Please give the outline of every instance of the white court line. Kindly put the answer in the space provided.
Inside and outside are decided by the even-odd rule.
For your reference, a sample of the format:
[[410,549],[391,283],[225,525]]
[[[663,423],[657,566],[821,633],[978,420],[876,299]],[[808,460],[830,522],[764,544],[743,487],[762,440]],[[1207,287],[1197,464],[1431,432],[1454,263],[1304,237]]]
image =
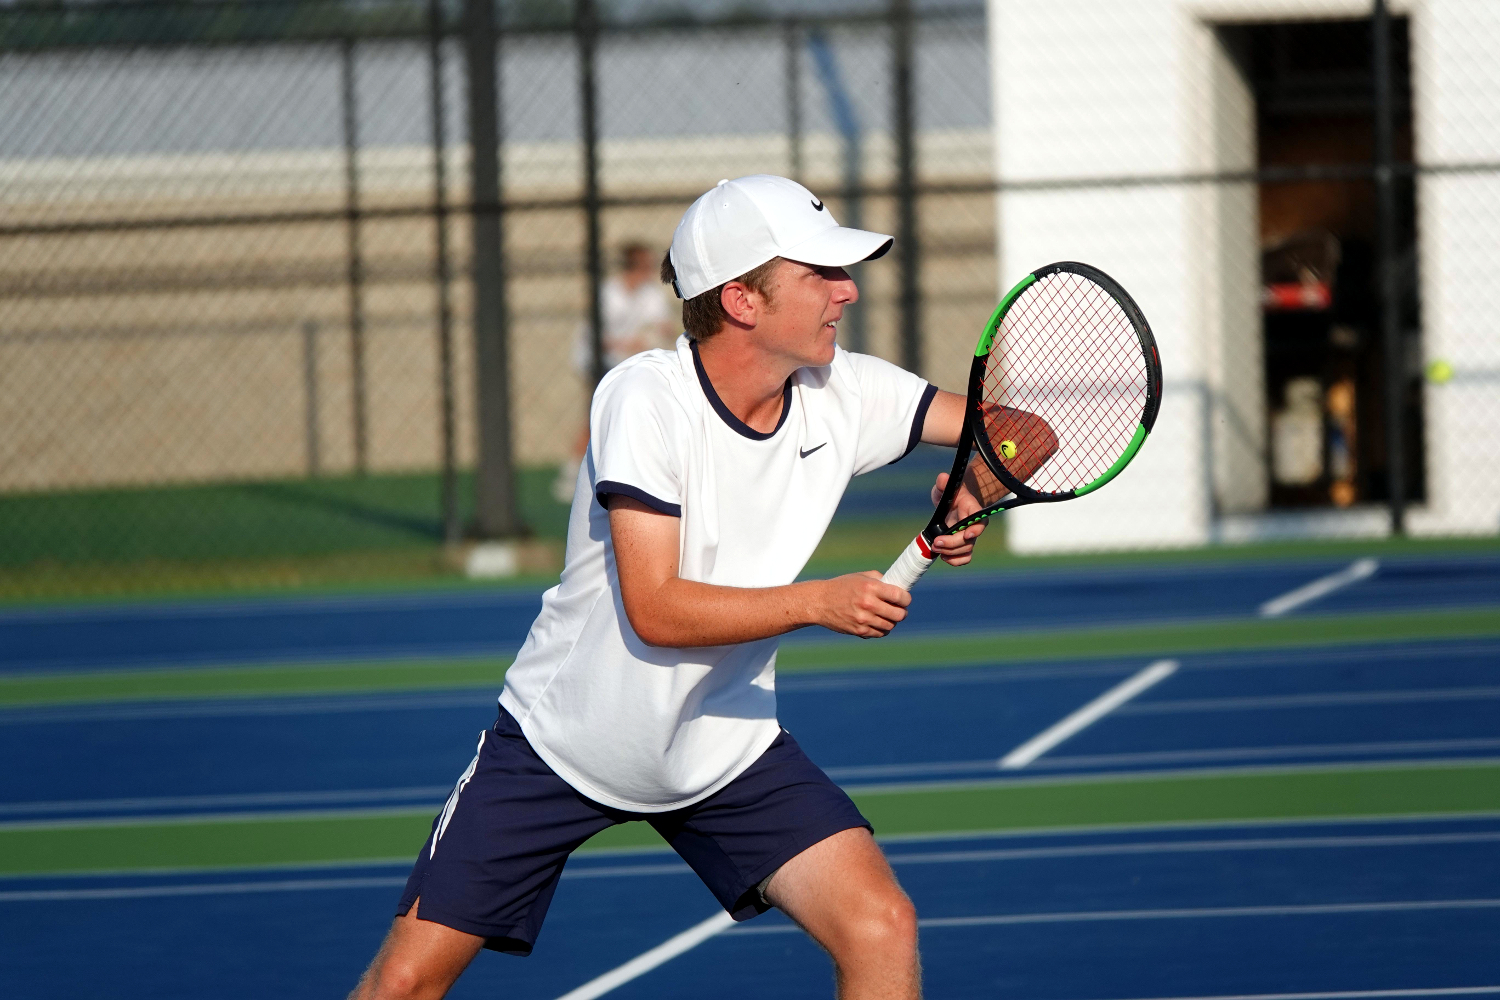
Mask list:
[[1046,752],[1176,671],[1179,665],[1176,660],[1160,660],[1151,664],[1130,678],[1106,692],[1008,753],[997,762],[1001,769],[1018,769],[1024,767]]
[[638,977],[692,948],[729,927],[735,921],[727,912],[720,912],[715,915],[610,971],[561,996],[557,1000],[593,1000]]
[[887,853],[887,860],[891,865],[966,863],[1086,857],[1279,850],[1370,848],[1434,845],[1438,844],[1493,843],[1500,840],[1500,832],[1475,833],[1382,835],[1199,840],[1193,841],[1156,841],[1029,848],[1009,848],[921,853]]
[[[1307,744],[1282,746],[1221,748],[1202,750],[1125,752],[1112,754],[1055,756],[1040,762],[1037,767],[1079,767],[1102,766],[1112,767],[1157,763],[1193,764],[1198,762],[1271,760],[1289,757],[1321,758],[1348,755],[1382,754],[1453,753],[1464,751],[1482,751],[1500,748],[1500,738],[1448,739],[1353,743]],[[1314,767],[1374,764],[1389,766],[1406,766],[1420,761],[1402,757],[1389,757],[1374,761],[1335,762],[1325,765],[1309,760],[1305,764]],[[1083,772],[1097,774],[1126,773],[1117,771]],[[1169,772],[1150,771],[1133,773],[1165,774]],[[1430,758],[1436,764],[1446,758]]]
[[1162,700],[1123,706],[1119,713],[1133,715],[1274,709],[1288,708],[1419,703],[1427,702],[1485,700],[1500,698],[1500,687],[1479,687],[1315,693],[1315,694]]
[[[1345,755],[1439,753],[1500,749],[1500,738],[1465,738],[1460,739],[1288,745],[1280,746],[1219,748],[1202,750],[1126,752],[1088,755],[1060,755],[1034,761],[1036,770],[1097,767],[1112,768],[1135,764],[1273,760],[1290,757],[1328,758]],[[868,792],[872,790],[908,790],[919,787],[922,782],[910,782],[901,786],[849,783],[865,779],[898,778],[907,776],[985,774],[995,769],[994,759],[831,768],[824,771],[847,789]],[[1115,770],[1079,772],[1092,777],[1108,777],[1123,773]],[[1377,762],[1393,766],[1411,763],[1410,758],[1395,757]],[[1126,705],[1118,714],[1136,714]],[[1369,761],[1350,761],[1350,766]],[[1327,766],[1308,761],[1311,766]],[[1151,772],[1164,775],[1171,772]]]
[[1378,560],[1365,558],[1356,561],[1341,571],[1317,579],[1262,604],[1259,609],[1259,616],[1263,618],[1277,617],[1322,597],[1336,590],[1374,575],[1378,569]]
[[[1377,903],[1328,904],[1180,909],[1158,909],[1103,911],[1082,911],[919,919],[918,926],[924,928],[940,928],[1027,925],[1064,923],[1312,915],[1486,909],[1500,909],[1500,899],[1466,899],[1462,900],[1400,901]],[[793,924],[775,924],[769,926],[736,928],[732,933],[737,935],[800,933],[802,929]]]
[[[1494,843],[1500,841],[1500,831],[1489,832],[1381,835],[1150,841],[1125,843],[887,854],[888,861],[893,865],[999,862],[1102,856],[1290,850],[1368,848]],[[29,889],[0,891],[0,903],[144,898],[360,888],[405,885],[406,876],[383,876],[196,883],[66,889]],[[691,874],[691,869],[680,861],[669,863],[600,866],[566,870],[563,879],[634,877]],[[18,877],[36,879],[54,877],[42,874]]]
[[1151,1000],[1379,1000],[1383,998],[1468,996],[1500,993],[1500,986],[1484,986],[1480,987],[1426,988],[1383,990],[1229,995],[1190,997],[1153,998]]
[[406,876],[385,876],[205,884],[84,889],[38,890],[20,890],[0,892],[0,902],[55,901],[64,900],[116,899],[255,893],[401,886],[407,883]]
[[419,798],[430,800],[434,808],[451,789],[450,785],[313,792],[284,792],[139,798],[52,800],[14,803],[0,803],[0,815],[24,813],[136,811],[141,810],[215,807],[226,808],[252,806],[378,802]]

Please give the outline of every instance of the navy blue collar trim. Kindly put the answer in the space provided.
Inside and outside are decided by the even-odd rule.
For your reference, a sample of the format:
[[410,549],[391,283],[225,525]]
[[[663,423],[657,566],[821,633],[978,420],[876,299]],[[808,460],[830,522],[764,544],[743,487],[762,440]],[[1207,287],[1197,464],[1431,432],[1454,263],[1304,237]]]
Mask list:
[[697,342],[690,343],[697,374],[702,388],[711,405],[725,423],[733,430],[745,437],[755,440],[767,440],[775,436],[785,422],[790,411],[792,402],[792,383],[789,377],[784,387],[782,411],[776,425],[769,433],[756,431],[733,414],[723,402],[714,388],[702,364]]

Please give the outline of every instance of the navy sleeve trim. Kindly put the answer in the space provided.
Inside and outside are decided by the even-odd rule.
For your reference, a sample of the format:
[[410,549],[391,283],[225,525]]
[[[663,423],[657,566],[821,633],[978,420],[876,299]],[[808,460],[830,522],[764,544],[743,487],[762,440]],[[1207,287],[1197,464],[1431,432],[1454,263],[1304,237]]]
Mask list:
[[921,434],[929,408],[938,391],[936,385],[928,384],[921,397],[914,416],[906,448],[901,455],[889,464],[894,464],[911,453],[921,441]]
[[632,498],[663,514],[676,517],[682,517],[681,506],[664,501],[634,486],[612,481],[600,481],[596,486],[596,497],[601,506],[608,508],[605,499],[609,494],[618,494]]

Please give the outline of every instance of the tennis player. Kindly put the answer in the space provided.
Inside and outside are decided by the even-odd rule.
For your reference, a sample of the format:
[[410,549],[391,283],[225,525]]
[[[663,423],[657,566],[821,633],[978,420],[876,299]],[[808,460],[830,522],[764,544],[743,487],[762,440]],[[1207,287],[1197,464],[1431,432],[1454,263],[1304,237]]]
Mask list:
[[[673,349],[647,351],[620,364],[600,383],[591,406],[591,441],[573,499],[564,569],[505,679],[498,717],[432,826],[382,947],[352,996],[360,998],[442,997],[481,948],[530,954],[567,857],[591,836],[619,822],[649,821],[737,920],[779,907],[829,952],[843,1000],[910,1000],[921,995],[915,913],[854,804],[777,723],[774,683],[778,636],[809,625],[869,638],[887,635],[906,615],[911,596],[873,572],[794,583],[821,538],[850,480],[906,456],[920,440],[953,447],[960,433],[965,397],[941,392],[897,366],[836,347],[837,323],[859,295],[844,267],[888,252],[891,237],[839,227],[820,198],[790,179],[761,175],[721,182],[686,210],[661,270],[682,300],[685,332]],[[967,563],[981,525],[934,545],[952,565]],[[963,494],[957,516],[979,509],[972,496]]]

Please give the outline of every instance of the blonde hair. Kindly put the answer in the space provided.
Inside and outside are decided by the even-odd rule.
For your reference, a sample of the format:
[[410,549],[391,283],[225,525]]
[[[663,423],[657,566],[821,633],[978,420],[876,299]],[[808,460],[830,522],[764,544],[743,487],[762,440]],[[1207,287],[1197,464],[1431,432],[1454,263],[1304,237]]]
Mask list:
[[[702,341],[718,332],[728,318],[722,304],[722,291],[728,281],[682,302],[682,321],[685,333],[692,341]],[[775,257],[732,280],[746,286],[766,299],[768,305],[772,302],[771,277],[783,258]],[[660,271],[661,282],[675,286],[676,274],[669,252],[663,258]]]

